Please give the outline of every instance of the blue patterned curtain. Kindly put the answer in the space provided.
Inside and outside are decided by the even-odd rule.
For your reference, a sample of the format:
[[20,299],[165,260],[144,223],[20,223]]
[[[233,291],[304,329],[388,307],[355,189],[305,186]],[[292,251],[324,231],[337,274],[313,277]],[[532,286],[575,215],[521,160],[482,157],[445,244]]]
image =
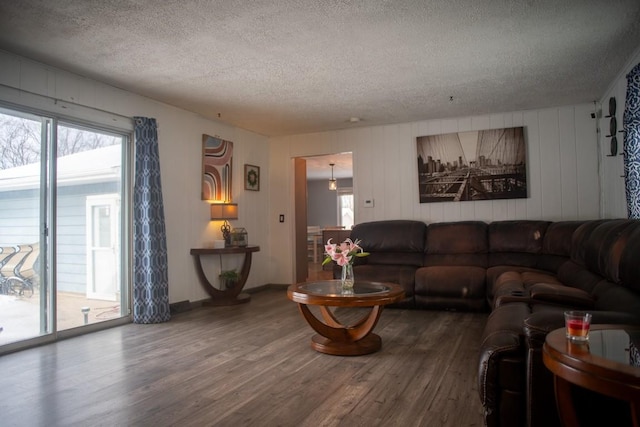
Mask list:
[[637,64],[627,76],[627,89],[625,110],[623,120],[623,124],[625,133],[624,140],[624,164],[625,186],[627,205],[628,217],[632,219],[640,219],[640,64]]
[[134,189],[134,254],[133,317],[134,323],[156,323],[168,321],[170,316],[168,292],[167,251],[159,157],[156,120],[151,118],[135,117],[135,166]]

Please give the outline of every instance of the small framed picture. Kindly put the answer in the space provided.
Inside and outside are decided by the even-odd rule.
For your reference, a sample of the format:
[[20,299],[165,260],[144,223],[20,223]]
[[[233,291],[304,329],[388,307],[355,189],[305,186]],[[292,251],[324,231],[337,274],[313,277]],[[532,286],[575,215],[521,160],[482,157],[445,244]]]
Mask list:
[[254,165],[244,164],[244,177],[245,177],[244,181],[245,183],[244,188],[247,190],[256,191],[260,191],[260,167]]

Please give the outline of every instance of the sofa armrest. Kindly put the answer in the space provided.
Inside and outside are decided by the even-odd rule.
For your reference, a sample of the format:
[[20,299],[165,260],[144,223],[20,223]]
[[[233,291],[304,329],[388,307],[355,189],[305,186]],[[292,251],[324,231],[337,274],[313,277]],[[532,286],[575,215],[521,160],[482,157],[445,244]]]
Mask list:
[[594,307],[595,299],[587,292],[581,289],[556,284],[538,283],[531,286],[529,290],[532,301],[547,302],[552,304],[565,305],[577,308],[589,309]]
[[530,293],[526,290],[522,290],[514,289],[515,290],[510,290],[506,293],[495,295],[495,297],[493,309],[508,303],[518,302],[523,303],[529,304],[531,301]]
[[[525,369],[524,348],[522,340],[522,321],[530,312],[527,304],[515,303],[503,306],[493,311],[487,320],[480,348],[478,379],[478,389],[481,401],[484,408],[486,425],[491,426],[505,425],[504,420],[509,420],[506,425],[524,425],[524,406],[515,408],[519,402],[524,403],[525,383]],[[513,399],[504,399],[509,396],[514,396]]]

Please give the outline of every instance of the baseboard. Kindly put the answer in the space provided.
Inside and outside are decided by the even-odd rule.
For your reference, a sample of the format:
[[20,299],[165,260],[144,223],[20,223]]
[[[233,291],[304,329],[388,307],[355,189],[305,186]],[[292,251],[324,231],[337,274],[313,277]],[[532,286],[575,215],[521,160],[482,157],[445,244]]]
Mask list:
[[244,293],[253,294],[269,289],[269,285],[268,284],[264,284],[266,285],[263,285],[247,289],[248,288],[244,288],[243,291]]
[[[207,299],[192,301],[187,300],[169,304],[170,306],[171,314],[176,314],[188,311],[197,308],[202,307],[204,303],[211,300],[209,298],[205,298]],[[243,293],[254,294],[263,291],[269,290],[273,290],[286,291],[289,285],[287,284],[266,284],[260,286],[248,289],[243,289]]]
[[291,285],[287,284],[270,284],[266,285],[268,289],[283,290],[287,290],[287,288]]
[[180,301],[169,305],[171,314],[175,314],[184,312],[189,311],[193,308],[191,303],[187,300],[183,300],[185,301]]
[[248,289],[243,289],[243,293],[244,292],[251,294],[267,290],[285,290],[287,289],[289,285],[287,284],[266,284],[260,286]]

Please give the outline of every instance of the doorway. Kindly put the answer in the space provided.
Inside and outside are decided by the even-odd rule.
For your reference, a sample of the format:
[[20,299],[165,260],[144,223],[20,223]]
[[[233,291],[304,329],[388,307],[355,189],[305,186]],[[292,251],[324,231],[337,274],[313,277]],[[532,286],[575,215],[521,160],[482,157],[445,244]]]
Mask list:
[[[351,152],[325,155],[311,156],[296,159],[304,162],[304,178],[301,172],[296,173],[296,188],[300,182],[304,188],[296,189],[296,211],[295,215],[296,221],[304,224],[297,224],[295,228],[297,234],[306,232],[306,235],[297,235],[295,239],[297,243],[296,254],[296,281],[332,278],[332,268],[331,264],[322,267],[325,237],[341,229],[343,234],[347,233],[353,225],[355,216],[353,198],[353,157]],[[332,178],[336,180],[337,186],[335,190],[329,188],[329,182]]]

